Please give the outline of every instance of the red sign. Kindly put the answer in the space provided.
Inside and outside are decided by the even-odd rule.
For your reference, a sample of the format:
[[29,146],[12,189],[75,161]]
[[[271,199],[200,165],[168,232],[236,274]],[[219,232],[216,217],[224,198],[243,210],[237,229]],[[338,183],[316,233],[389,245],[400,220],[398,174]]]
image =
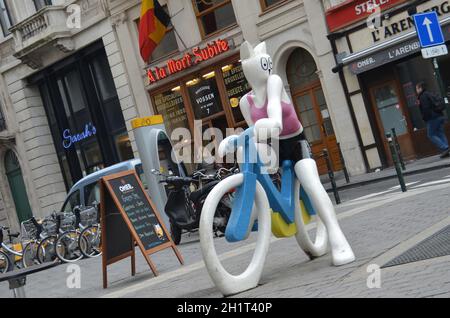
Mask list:
[[376,9],[385,10],[407,1],[405,0],[348,0],[341,4],[330,8],[326,13],[326,18],[329,29],[332,32],[350,25],[365,19],[376,12]]
[[167,61],[163,67],[159,67],[151,68],[147,70],[147,74],[150,84],[157,82],[173,74],[177,73],[194,66],[202,62],[209,60],[230,50],[230,47],[227,41],[219,39],[209,44],[205,48],[196,47],[189,52],[186,52],[182,58],[176,59],[171,59]]

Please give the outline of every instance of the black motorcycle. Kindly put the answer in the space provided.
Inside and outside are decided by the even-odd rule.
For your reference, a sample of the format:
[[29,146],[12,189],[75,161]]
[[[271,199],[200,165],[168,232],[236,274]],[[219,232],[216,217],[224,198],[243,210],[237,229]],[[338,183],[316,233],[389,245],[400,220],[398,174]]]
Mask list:
[[[222,179],[231,174],[235,170],[222,168],[214,175],[206,175],[204,170],[197,171],[190,177],[168,176],[155,171],[152,172],[161,177],[160,183],[165,184],[168,195],[168,200],[164,210],[170,221],[170,230],[173,241],[176,245],[180,244],[183,231],[192,232],[196,231],[199,227],[200,217],[204,202],[211,191]],[[216,236],[222,236],[225,232],[229,217],[230,217],[232,204],[231,203],[231,194],[223,197],[217,209],[213,224],[213,231]]]

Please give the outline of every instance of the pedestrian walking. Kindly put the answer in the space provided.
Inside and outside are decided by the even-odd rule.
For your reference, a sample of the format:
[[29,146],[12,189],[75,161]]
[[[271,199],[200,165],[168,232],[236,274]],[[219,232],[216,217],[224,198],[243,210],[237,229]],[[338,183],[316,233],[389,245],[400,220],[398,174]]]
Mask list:
[[441,158],[445,158],[450,156],[448,141],[445,132],[444,127],[446,120],[444,113],[446,106],[442,97],[427,90],[426,83],[422,82],[416,85],[416,90],[418,95],[418,99],[420,104],[420,108],[423,120],[427,123],[427,128],[428,138],[438,147],[441,152]]

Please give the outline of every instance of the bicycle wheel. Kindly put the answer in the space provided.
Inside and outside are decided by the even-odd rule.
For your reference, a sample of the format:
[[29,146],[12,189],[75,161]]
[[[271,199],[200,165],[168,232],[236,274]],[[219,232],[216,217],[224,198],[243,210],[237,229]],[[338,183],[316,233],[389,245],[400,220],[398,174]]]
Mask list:
[[3,274],[11,270],[12,263],[11,262],[9,256],[5,253],[1,251],[0,252],[0,274]]
[[79,233],[76,231],[67,231],[58,238],[56,242],[56,254],[59,259],[64,262],[69,263],[73,263],[81,259],[83,256],[80,249],[79,243]]
[[79,237],[79,242],[80,250],[84,257],[93,258],[97,257],[101,255],[101,231],[99,226],[90,226],[82,231]]
[[53,261],[58,260],[58,258],[56,254],[56,243],[57,237],[55,236],[49,236],[40,242],[37,252],[37,258],[40,263],[55,262]]
[[27,268],[40,263],[37,258],[38,245],[39,246],[38,242],[34,241],[32,241],[27,244],[23,250],[22,262],[23,268]]
[[255,250],[251,261],[249,265],[242,274],[235,276],[229,273],[223,266],[218,256],[214,245],[213,228],[213,222],[215,213],[221,199],[227,193],[243,184],[244,178],[243,174],[239,174],[227,178],[219,183],[211,192],[208,196],[204,204],[201,215],[200,224],[200,242],[204,260],[208,271],[211,278],[219,290],[225,295],[231,295],[251,289],[257,286],[261,276],[270,243],[271,233],[271,219],[269,202],[264,190],[259,181],[256,186],[256,192],[254,200],[255,205],[254,208],[257,213],[258,229],[258,233]]
[[[307,254],[310,259],[313,259],[324,255],[327,253],[328,241],[327,229],[317,214],[312,218],[312,222],[309,223],[307,227],[302,211],[304,208],[307,213],[307,208],[309,204],[301,204],[300,200],[296,200],[295,211],[295,219],[297,230],[296,239],[301,249]],[[295,185],[295,193],[300,195],[301,187],[299,180],[297,178]],[[307,198],[304,197],[307,193],[302,193],[304,202]],[[316,224],[315,230],[312,229],[314,220]]]

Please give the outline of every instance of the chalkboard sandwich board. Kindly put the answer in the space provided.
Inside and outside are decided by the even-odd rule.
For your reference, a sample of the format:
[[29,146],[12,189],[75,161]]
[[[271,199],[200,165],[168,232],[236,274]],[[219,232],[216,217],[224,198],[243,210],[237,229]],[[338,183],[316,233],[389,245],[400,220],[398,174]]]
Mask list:
[[143,186],[135,171],[129,171],[102,178],[100,182],[101,199],[100,210],[101,214],[103,265],[103,287],[107,289],[107,266],[131,256],[131,270],[133,277],[135,273],[135,245],[137,244],[155,276],[158,276],[158,272],[149,255],[165,249],[172,248],[180,263],[183,264],[183,259],[171,238],[158,212]]

